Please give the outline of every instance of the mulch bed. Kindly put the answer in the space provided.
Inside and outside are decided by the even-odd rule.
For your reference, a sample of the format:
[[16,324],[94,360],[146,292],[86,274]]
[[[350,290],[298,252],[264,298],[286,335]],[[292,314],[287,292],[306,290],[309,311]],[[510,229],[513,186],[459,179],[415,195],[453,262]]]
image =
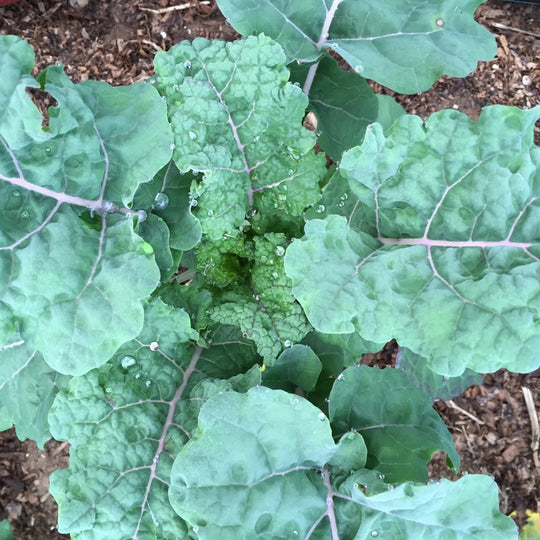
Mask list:
[[[23,0],[16,4],[0,8],[0,33],[17,35],[29,41],[36,50],[36,65],[39,70],[57,61],[64,63],[66,73],[76,82],[92,79],[103,80],[115,85],[128,84],[143,80],[152,74],[152,59],[158,50],[167,49],[176,42],[198,36],[231,40],[239,37],[218,11],[214,2],[193,1],[190,8],[155,12],[181,3],[174,0],[143,0],[139,2],[124,0],[77,0],[86,7],[71,6],[68,0]],[[460,474],[482,473],[493,475],[500,488],[501,510],[506,513],[517,511],[516,522],[524,524],[526,508],[540,513],[540,470],[537,456],[531,449],[531,424],[521,387],[529,388],[534,396],[536,408],[540,410],[540,380],[538,372],[522,375],[501,371],[486,376],[483,386],[469,388],[464,394],[450,402],[436,402],[435,406],[450,429],[463,462]],[[496,35],[498,46],[497,56],[493,61],[480,64],[475,72],[463,79],[443,77],[428,91],[418,95],[399,96],[372,83],[380,91],[394,95],[409,113],[424,117],[443,108],[455,108],[476,119],[485,105],[498,104],[532,107],[540,101],[540,6],[491,0],[477,10],[477,19]],[[41,452],[32,441],[20,442],[11,430],[0,434],[0,520],[8,518],[15,528],[17,540],[26,540],[67,538],[56,531],[56,504],[48,492],[48,476],[54,469],[67,467],[68,447],[51,440]],[[383,366],[393,362],[395,347],[391,344],[379,355],[367,357],[364,362]],[[442,476],[456,479],[444,464],[444,457],[437,455],[430,466],[433,479]]]

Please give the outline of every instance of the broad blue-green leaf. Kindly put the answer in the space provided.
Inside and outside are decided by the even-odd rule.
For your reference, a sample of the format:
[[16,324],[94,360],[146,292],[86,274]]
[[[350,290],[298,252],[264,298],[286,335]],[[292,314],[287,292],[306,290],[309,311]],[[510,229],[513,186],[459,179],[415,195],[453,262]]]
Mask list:
[[347,472],[361,469],[365,466],[368,455],[368,450],[364,438],[359,433],[351,431],[343,435],[340,439],[335,452],[329,462],[329,464],[339,467]]
[[172,160],[148,182],[141,185],[134,197],[133,207],[145,209],[163,220],[167,225],[170,232],[170,239],[166,246],[181,251],[186,251],[195,247],[201,238],[201,227],[198,219],[193,216],[189,196],[189,191],[195,179],[192,173],[181,174]]
[[437,374],[430,369],[425,359],[400,346],[396,360],[396,368],[402,370],[411,380],[416,386],[420,388],[430,397],[432,401],[438,398],[444,400],[449,400],[461,394],[469,387],[473,385],[481,385],[483,381],[483,376],[468,369],[462,374],[456,377],[450,377]]
[[428,473],[426,465],[435,451],[442,450],[446,452],[456,471],[459,467],[460,460],[451,436],[442,420],[432,407],[429,397],[421,390],[414,386],[407,376],[399,370],[388,368],[383,370],[366,366],[348,368],[338,377],[330,394],[329,412],[334,433],[340,435],[353,429],[363,436],[368,450],[367,466],[372,469],[376,469],[385,475],[385,481],[392,483],[407,481],[423,482],[427,479]]
[[114,88],[104,83],[88,81],[74,86],[63,73],[61,66],[52,66],[38,77],[42,87],[56,99],[58,106],[49,108],[49,125],[42,129],[41,115],[25,91],[25,87],[39,87],[38,82],[28,75],[33,57],[27,47],[11,36],[0,36],[0,58],[8,64],[5,72],[3,64],[0,95],[7,104],[0,117],[0,329],[1,346],[5,346],[15,323],[19,324],[21,337],[29,347],[40,353],[47,364],[62,374],[80,374],[104,363],[121,344],[137,335],[142,327],[142,300],[153,291],[159,278],[152,248],[134,232],[134,225],[144,217],[128,207],[137,188],[169,161],[171,134],[165,106],[154,89],[145,84]]
[[173,466],[171,477],[170,500],[176,512],[193,526],[199,538],[233,540],[260,538],[305,538],[312,525],[325,511],[326,505],[322,479],[315,471],[330,458],[335,449],[328,421],[313,405],[301,398],[281,391],[258,387],[250,390],[247,394],[225,393],[216,396],[203,405],[199,417],[199,435],[183,448]]
[[229,43],[198,38],[191,43],[184,40],[165,53],[157,53],[155,62],[157,88],[166,98],[175,139],[174,160],[180,171],[204,172],[204,179],[193,186],[191,192],[195,215],[200,221],[203,232],[217,240],[243,224],[247,210],[258,209],[299,216],[305,208],[316,200],[319,191],[318,182],[325,170],[325,157],[314,155],[315,136],[301,125],[308,101],[301,89],[287,82],[289,73],[285,66],[285,56],[281,47],[267,37],[261,36]]
[[[406,113],[390,96],[381,96],[374,93],[364,78],[355,73],[342,70],[331,56],[325,55],[320,61],[309,92],[309,108],[316,116],[318,121],[317,126],[318,144],[336,163],[340,160],[343,152],[361,143],[367,126],[374,122],[379,122],[386,130],[401,115]],[[293,63],[289,65],[292,79],[304,86],[310,65]]]
[[374,538],[391,539],[445,540],[449,539],[470,540],[517,540],[517,528],[512,519],[499,512],[498,489],[492,478],[481,475],[467,475],[455,482],[444,479],[428,485],[401,484],[392,490],[366,497],[354,476],[339,487],[340,494],[350,497],[355,502],[347,502],[342,498],[336,498],[336,514],[338,523],[346,523],[343,538],[368,539]]
[[240,34],[264,33],[276,40],[284,47],[289,62],[293,60],[312,62],[320,58],[322,51],[330,46],[364,77],[375,80],[401,93],[410,93],[426,90],[443,74],[462,77],[475,69],[478,60],[490,60],[496,52],[495,40],[488,31],[474,21],[473,14],[482,0],[358,0],[304,0],[300,3],[283,0],[218,0],[218,6]]
[[67,390],[59,393],[51,409],[49,419],[53,436],[58,440],[70,440],[70,465],[68,469],[55,471],[51,477],[51,492],[59,504],[59,531],[72,534],[72,538],[118,539],[183,538],[187,535],[187,527],[174,513],[167,500],[167,483],[173,456],[188,439],[195,426],[199,401],[190,401],[190,392],[202,376],[195,370],[202,351],[187,342],[198,335],[190,328],[189,317],[184,311],[166,305],[156,298],[148,304],[145,314],[145,326],[137,338],[123,345],[107,364],[80,377],[73,377]]
[[23,440],[29,438],[35,441],[39,447],[43,449],[45,442],[51,438],[48,420],[48,412],[57,392],[66,385],[69,378],[54,371],[44,362],[40,354],[26,345],[23,340],[12,337],[13,341],[8,345],[0,349],[0,428],[9,428],[14,423],[18,439]]
[[534,370],[539,364],[537,351],[540,346],[540,284],[539,188],[540,151],[533,143],[533,125],[540,115],[540,107],[526,111],[509,107],[487,107],[476,123],[457,111],[436,112],[424,126],[420,117],[402,116],[385,137],[379,125],[367,134],[363,145],[344,154],[340,172],[348,176],[351,189],[361,204],[370,235],[350,227],[345,217],[331,215],[325,220],[312,220],[305,225],[306,236],[289,247],[285,259],[285,270],[293,282],[293,291],[316,330],[329,333],[350,333],[356,330],[366,339],[380,343],[395,338],[401,345],[426,358],[434,371],[455,377],[468,368],[478,372],[491,372],[503,367],[520,372]]
[[0,522],[0,540],[13,540],[13,537],[10,523],[6,520],[4,520]]
[[322,370],[322,366],[321,362],[315,353],[307,346],[298,344],[284,350],[279,356],[271,367],[267,367],[263,373],[263,381],[264,385],[271,388],[282,389],[294,393],[296,386],[309,393],[314,390]]
[[[168,306],[158,299],[152,299],[146,307],[144,328],[137,338],[123,345],[107,364],[80,377],[73,377],[67,390],[58,394],[50,414],[51,431],[56,439],[71,441],[69,469],[54,472],[51,478],[51,492],[59,504],[59,530],[72,533],[72,538],[118,539],[137,538],[144,540],[159,538],[185,538],[189,535],[187,526],[173,511],[168,501],[167,491],[172,461],[197,428],[197,418],[200,407],[211,396],[260,384],[260,371],[255,361],[241,356],[240,345],[253,351],[252,346],[237,343],[229,333],[216,330],[211,348],[205,350],[190,343],[198,334],[190,328],[189,315],[183,310]],[[227,380],[212,378],[231,377]]]

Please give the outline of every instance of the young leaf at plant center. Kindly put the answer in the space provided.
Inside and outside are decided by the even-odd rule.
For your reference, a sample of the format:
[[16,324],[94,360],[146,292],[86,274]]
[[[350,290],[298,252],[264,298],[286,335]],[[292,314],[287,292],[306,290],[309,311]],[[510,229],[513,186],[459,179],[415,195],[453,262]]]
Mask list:
[[14,335],[10,344],[0,350],[0,430],[8,428],[15,424],[17,437],[21,440],[28,438],[35,440],[39,448],[43,449],[45,444],[51,437],[48,420],[48,412],[57,392],[66,387],[69,377],[61,375],[50,368],[43,360],[38,352],[29,348],[19,336]]
[[[284,266],[293,283],[293,291],[315,329],[329,333],[349,333],[356,330],[366,339],[383,343],[395,337],[399,343],[426,358],[435,372],[451,376],[460,375],[467,367],[478,372],[491,372],[503,367],[518,372],[534,370],[538,365],[540,293],[538,274],[540,270],[538,183],[534,177],[540,165],[540,151],[533,143],[533,125],[540,115],[540,107],[529,110],[498,106],[486,108],[476,123],[458,111],[442,111],[431,116],[424,126],[420,117],[402,116],[385,136],[377,123],[367,132],[363,145],[345,153],[339,170],[349,178],[349,184],[376,232],[374,237],[351,228],[344,217],[334,216],[306,223],[306,237],[288,247]],[[309,274],[314,265],[318,268],[316,279]]]
[[199,218],[204,233],[215,241],[234,231],[243,223],[248,210],[269,209],[273,212],[300,216],[303,210],[317,199],[319,192],[318,182],[325,172],[325,156],[316,156],[313,150],[316,137],[302,126],[307,100],[301,89],[287,82],[289,75],[281,47],[264,35],[230,43],[197,38],[191,43],[184,40],[165,53],[159,52],[155,57],[156,86],[166,98],[175,139],[174,160],[180,171],[204,171],[204,180],[193,186],[191,192],[195,215]]
[[[512,519],[499,512],[498,489],[493,479],[487,476],[470,474],[453,483],[445,479],[426,485],[402,484],[384,492],[370,496],[364,494],[358,481],[352,476],[345,482],[340,485],[336,499],[336,513],[337,521],[347,523],[347,538],[427,538],[435,540],[445,540],[449,538],[457,538],[465,540],[517,540],[517,528]],[[351,497],[354,502],[346,501],[345,497]]]
[[451,377],[440,375],[432,371],[427,364],[426,360],[420,356],[403,347],[400,347],[396,359],[396,369],[402,370],[418,388],[422,389],[433,401],[438,398],[444,400],[449,400],[461,394],[469,387],[473,385],[481,385],[483,381],[483,376],[468,369],[462,375],[455,377]]
[[[364,78],[355,73],[340,69],[335,59],[325,54],[319,62],[309,93],[309,108],[317,117],[317,126],[318,144],[335,162],[339,162],[344,151],[361,143],[366,127],[373,122],[378,122],[386,129],[400,116],[405,114],[405,110],[390,97],[375,94]],[[299,82],[303,87],[310,68],[309,64],[298,64],[294,62],[289,65],[292,80]]]
[[426,90],[443,74],[462,77],[475,69],[478,60],[489,60],[496,54],[496,44],[492,35],[473,20],[474,10],[485,0],[412,0],[397,2],[393,0],[367,0],[360,2],[356,0],[304,0],[301,4],[271,0],[217,0],[220,9],[237,31],[244,35],[264,33],[279,42],[285,48],[288,63],[294,60],[311,63],[319,59],[323,50],[331,48],[344,58],[355,71],[401,93],[412,93]]
[[[11,36],[0,36],[0,53],[8,63],[7,76],[0,81],[1,95],[9,102],[0,119],[0,317],[0,327],[10,327],[14,321],[20,322],[21,337],[29,347],[38,351],[49,366],[64,374],[80,374],[104,363],[121,344],[137,335],[142,325],[142,299],[153,291],[160,276],[151,249],[133,230],[135,211],[126,206],[140,183],[144,182],[170,160],[171,133],[164,104],[155,90],[144,83],[114,88],[104,83],[88,81],[74,86],[63,73],[61,66],[52,66],[39,76],[42,88],[56,99],[58,106],[49,109],[49,125],[42,130],[40,113],[25,91],[26,87],[39,87],[38,82],[23,72],[29,69],[30,52]],[[98,216],[89,224],[88,213]],[[24,52],[19,59],[12,51]]]
[[[268,538],[294,537],[305,538],[313,523],[326,513],[325,491],[321,478],[316,471],[331,457],[335,448],[328,421],[324,415],[303,398],[280,391],[260,387],[251,389],[247,394],[226,393],[216,396],[203,405],[199,417],[199,436],[184,447],[174,463],[171,475],[170,501],[177,513],[195,528],[199,537],[241,540],[255,537]],[[223,455],[231,457],[224,461]]]
[[382,370],[365,366],[348,368],[336,381],[330,395],[329,413],[334,433],[339,436],[346,432],[353,430],[361,434],[365,440],[368,451],[367,467],[372,469],[376,469],[385,475],[385,481],[391,483],[409,481],[424,482],[429,474],[426,466],[435,450],[442,450],[446,452],[454,470],[459,468],[460,461],[451,436],[442,420],[432,407],[428,396],[414,385],[403,372],[389,368]]
[[314,390],[322,370],[322,366],[321,362],[314,352],[307,346],[298,344],[284,350],[279,356],[271,367],[267,367],[263,373],[263,384],[268,387],[276,389],[281,389],[295,394],[296,387],[300,388],[304,391],[309,392]]
[[224,324],[234,324],[239,327],[247,338],[251,339],[256,343],[259,354],[264,358],[266,363],[271,366],[282,349],[300,341],[309,332],[310,328],[301,307],[294,299],[291,293],[290,280],[285,274],[283,266],[283,258],[288,242],[287,236],[280,233],[268,233],[263,236],[255,236],[253,241],[254,247],[254,260],[251,267],[251,274],[244,277],[247,283],[233,287],[215,299],[218,306],[211,310],[211,319]]

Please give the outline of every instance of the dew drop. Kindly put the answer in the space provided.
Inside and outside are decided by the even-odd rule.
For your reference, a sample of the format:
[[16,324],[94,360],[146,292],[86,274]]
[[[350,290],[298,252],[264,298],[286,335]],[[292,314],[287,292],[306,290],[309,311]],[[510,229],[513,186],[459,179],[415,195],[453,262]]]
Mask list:
[[272,276],[274,279],[278,278],[279,275],[278,272],[274,271],[273,273],[272,271]]
[[108,387],[106,389],[105,387],[105,391],[108,395],[109,394],[112,392],[112,388]]
[[294,170],[293,169],[289,169],[288,172],[289,176],[292,176],[294,174]]
[[135,376],[135,379],[139,379],[141,376],[140,372],[139,374],[138,372]]
[[385,477],[385,475],[383,474],[379,474],[378,477],[379,479],[383,480]]
[[60,61],[56,60],[58,61],[55,61],[55,66],[59,66],[62,65]]
[[121,364],[122,368],[126,369],[136,364],[136,361],[134,357],[130,356],[124,356],[121,360]]
[[330,48],[333,50],[337,50],[338,48],[338,44],[336,43],[332,43],[331,45],[330,43]]
[[15,190],[12,192],[12,196],[16,197],[20,197],[21,193],[19,192],[21,191]]
[[143,210],[140,210],[136,212],[136,213],[138,220],[139,224],[140,223],[144,222],[147,218],[147,212]]
[[376,531],[372,531],[371,534],[372,537],[376,537],[378,536],[378,532]]
[[318,214],[319,213],[323,213],[325,210],[325,206],[323,205],[319,205],[317,209]]
[[275,251],[276,255],[280,257],[284,255],[285,251],[285,248],[282,246],[277,246],[275,249]]
[[450,377],[446,375],[444,375],[443,378],[444,381],[448,381]]
[[162,192],[156,195],[154,201],[152,205],[152,209],[156,209],[160,210],[164,209],[168,206],[169,202],[169,198],[167,194],[166,194]]
[[288,340],[287,339],[284,343],[284,347],[288,348],[292,347],[293,344],[292,341]]
[[191,131],[189,131],[189,136],[191,140],[193,140],[197,139],[197,134]]
[[183,65],[186,70],[190,69],[192,65],[190,61],[188,60],[186,60]]
[[48,146],[45,149],[45,151],[49,156],[52,152],[52,148]]
[[348,195],[349,194],[345,193],[341,196],[341,200],[346,200],[348,199]]
[[344,207],[344,203],[342,200],[338,205],[338,207]]
[[325,414],[321,412],[321,413],[318,414],[318,417],[319,421],[325,421],[326,419],[326,418]]
[[363,71],[364,67],[363,65],[359,64],[354,67],[354,71],[358,72],[356,73],[361,73]]
[[170,145],[170,150],[174,150],[176,147],[174,143]]
[[173,88],[174,91],[178,91],[179,90],[179,86],[176,84],[174,84],[172,88]]
[[192,207],[196,207],[198,205],[198,201],[196,199],[192,199],[190,203],[190,204]]
[[21,217],[22,219],[26,219],[29,218],[30,214],[31,213],[27,210],[23,210],[21,213]]
[[443,27],[445,23],[443,19],[441,18],[439,18],[435,21],[437,26],[442,27]]
[[142,246],[142,250],[144,254],[149,256],[153,255],[154,251],[152,247],[149,243],[145,242],[143,242]]
[[299,534],[300,533],[296,530],[293,531],[293,536],[298,536]]
[[342,373],[335,379],[338,381],[343,381],[344,379],[344,374]]
[[148,380],[145,382],[146,387],[150,387],[152,383],[150,382],[152,381]]
[[157,341],[154,341],[150,343],[149,347],[151,351],[157,351],[159,349],[159,345]]
[[211,210],[208,210],[207,215],[210,217],[212,217],[214,213],[213,210],[209,209]]

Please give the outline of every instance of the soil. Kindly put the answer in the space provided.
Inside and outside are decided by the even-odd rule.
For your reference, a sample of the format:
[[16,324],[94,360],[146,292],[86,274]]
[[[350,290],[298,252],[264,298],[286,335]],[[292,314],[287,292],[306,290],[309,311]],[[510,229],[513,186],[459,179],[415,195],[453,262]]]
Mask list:
[[[0,7],[0,33],[17,35],[29,41],[36,51],[36,72],[57,61],[64,63],[66,73],[76,82],[89,79],[104,80],[115,85],[128,84],[143,80],[152,74],[152,58],[158,50],[167,49],[176,42],[198,36],[231,40],[239,37],[216,8],[215,1],[194,0],[188,9],[176,0],[76,0],[74,6],[67,0],[23,0],[19,3]],[[462,474],[479,473],[492,475],[499,485],[501,509],[504,513],[516,512],[514,517],[520,526],[524,525],[526,508],[540,513],[540,466],[537,449],[532,451],[532,425],[522,388],[528,388],[532,393],[537,412],[540,408],[540,370],[530,374],[514,374],[502,370],[485,376],[483,385],[469,388],[463,395],[448,402],[437,401],[435,406],[448,426],[462,459],[461,473],[454,476],[445,465],[444,456],[436,455],[430,466],[432,477],[458,478]],[[495,60],[481,63],[471,75],[462,79],[443,77],[427,92],[410,96],[397,95],[372,83],[377,90],[393,95],[409,113],[425,117],[442,108],[455,108],[476,119],[485,105],[498,104],[532,107],[540,102],[540,6],[490,0],[476,11],[476,19],[496,35],[498,50]],[[42,451],[31,441],[18,442],[13,429],[0,434],[0,520],[7,518],[13,525],[16,539],[25,540],[69,538],[56,530],[56,504],[48,492],[48,476],[54,469],[67,467],[69,450],[65,443],[50,441]],[[395,344],[389,344],[380,354],[366,357],[364,362],[381,366],[394,363]]]

